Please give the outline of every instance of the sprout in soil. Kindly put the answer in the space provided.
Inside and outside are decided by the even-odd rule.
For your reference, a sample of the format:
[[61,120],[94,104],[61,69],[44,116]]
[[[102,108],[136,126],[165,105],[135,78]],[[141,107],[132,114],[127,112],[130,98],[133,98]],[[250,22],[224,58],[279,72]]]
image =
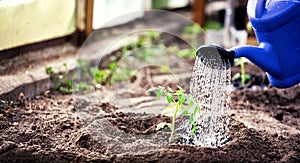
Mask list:
[[55,72],[53,67],[50,66],[46,67],[46,73],[49,75],[54,89],[59,91],[63,94],[82,93],[85,91],[90,91],[93,87],[98,88],[100,84],[105,84],[108,82],[110,74],[112,73],[112,71],[110,67],[104,69],[100,69],[97,67],[88,66],[87,63],[79,59],[77,61],[77,65],[76,69],[82,72],[83,78],[89,80],[87,81],[82,81],[74,83],[73,84],[73,80],[75,80],[79,78],[77,73],[76,75],[76,73],[72,75],[69,71],[68,66],[65,62],[63,65],[64,69],[64,72]]
[[235,64],[236,66],[240,65],[241,69],[241,74],[238,73],[233,76],[232,79],[234,80],[240,78],[241,78],[242,87],[244,87],[247,80],[248,80],[252,77],[250,75],[245,73],[245,70],[244,63],[249,62],[251,62],[245,58],[239,58],[235,60]]
[[162,122],[157,125],[156,130],[160,130],[166,126],[168,126],[171,131],[171,134],[169,138],[169,142],[172,142],[173,136],[174,138],[175,128],[175,124],[177,116],[189,116],[189,123],[193,124],[193,129],[190,134],[192,135],[195,133],[196,129],[196,124],[195,115],[199,112],[199,108],[191,97],[186,94],[184,89],[179,86],[177,86],[178,89],[174,91],[174,90],[169,87],[165,88],[160,86],[157,88],[157,92],[156,97],[160,99],[163,95],[167,101],[169,105],[164,109],[173,109],[174,111],[172,121],[171,123]]

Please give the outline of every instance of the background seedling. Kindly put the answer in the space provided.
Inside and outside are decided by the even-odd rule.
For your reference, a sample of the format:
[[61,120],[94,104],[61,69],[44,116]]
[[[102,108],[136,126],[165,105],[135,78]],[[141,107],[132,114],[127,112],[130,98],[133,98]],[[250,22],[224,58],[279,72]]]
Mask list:
[[[137,62],[142,63],[147,63],[152,60],[151,59],[164,53],[164,49],[166,49],[164,44],[160,39],[160,33],[155,31],[151,30],[147,31],[143,34],[139,36],[137,41],[135,42],[130,43],[128,46],[124,46],[122,49],[121,56],[112,67],[115,67],[110,69],[112,73],[111,83],[119,82],[130,79],[132,75],[134,75],[137,71],[135,67],[130,64]],[[158,44],[159,45],[154,45],[154,44]]]
[[220,30],[224,27],[222,25],[219,21],[213,20],[209,20],[205,22],[205,26],[203,28],[204,31],[211,30]]
[[110,69],[100,69],[96,67],[91,67],[85,62],[79,59],[78,61],[77,59],[77,65],[76,69],[79,70],[81,76],[80,77],[81,79],[85,79],[84,81],[80,81],[73,83],[73,80],[80,80],[78,74],[73,74],[72,76],[69,72],[67,64],[63,64],[64,69],[65,69],[63,73],[56,73],[54,72],[52,66],[46,67],[46,73],[50,75],[50,81],[51,79],[53,85],[53,89],[60,91],[63,94],[80,93],[91,90],[94,86],[95,88],[99,87],[99,84],[107,83],[109,76],[111,72]]
[[192,24],[194,25],[184,27],[183,30],[182,38],[186,40],[189,40],[191,42],[192,46],[197,47],[198,45],[198,41],[199,35],[203,33],[203,29],[199,26],[201,25],[194,23],[196,24]]
[[196,57],[195,53],[196,55],[196,50],[193,48],[180,49],[177,45],[173,45],[168,48],[168,49],[171,53],[175,54],[180,57],[183,58],[194,60],[195,60]]
[[[172,45],[168,48],[160,37],[161,37],[160,33],[150,30],[139,36],[137,41],[131,42],[128,46],[124,46],[121,51],[117,52],[116,55],[110,57],[107,63],[103,66],[101,68],[93,66],[90,66],[88,62],[78,59],[77,62],[76,72],[72,77],[69,73],[67,64],[62,64],[66,71],[58,74],[53,72],[53,67],[46,67],[46,71],[50,76],[54,89],[59,91],[64,94],[78,93],[100,87],[104,84],[112,84],[116,82],[120,82],[126,80],[130,80],[133,75],[137,73],[136,67],[131,64],[137,62],[144,64],[153,62],[152,58],[157,58],[164,54],[169,54],[170,52],[179,56],[183,58],[194,59],[195,57],[195,50],[192,48],[181,49],[177,46]],[[185,29],[186,33],[198,34],[201,33],[201,29],[199,25],[196,24]],[[171,70],[168,64],[164,64],[161,68],[162,72],[167,72]]]
[[244,63],[245,63],[249,62],[247,63],[251,62],[245,58],[241,57],[243,58],[239,58],[235,60],[235,64],[236,66],[240,66],[241,68],[241,74],[238,73],[233,76],[232,79],[234,80],[238,78],[241,78],[241,82],[243,87],[245,86],[245,82],[251,78],[251,76],[250,75],[245,73],[245,68]]

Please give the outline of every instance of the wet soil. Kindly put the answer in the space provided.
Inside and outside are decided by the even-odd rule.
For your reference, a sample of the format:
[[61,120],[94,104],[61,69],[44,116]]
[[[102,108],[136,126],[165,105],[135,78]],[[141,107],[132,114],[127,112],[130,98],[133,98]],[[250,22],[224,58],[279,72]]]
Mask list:
[[[169,143],[170,130],[166,127],[156,132],[156,125],[162,122],[170,122],[172,118],[169,114],[161,111],[165,106],[165,101],[158,101],[153,94],[144,92],[153,86],[161,85],[176,88],[177,83],[185,89],[189,89],[189,83],[194,61],[190,59],[183,61],[178,60],[178,56],[169,56],[170,60],[170,68],[177,70],[172,72],[162,72],[159,67],[148,66],[141,68],[129,81],[111,86],[105,86],[82,95],[62,95],[55,91],[47,91],[42,94],[26,100],[16,99],[12,101],[0,101],[0,162],[300,162],[300,85],[287,89],[277,89],[269,85],[264,72],[252,64],[245,64],[246,73],[251,75],[251,79],[246,83],[246,87],[241,87],[240,81],[234,81],[229,113],[230,117],[229,135],[231,140],[222,147],[212,148],[189,145],[182,145],[175,143],[181,138],[176,135],[173,142]],[[232,75],[241,71],[239,67],[235,66],[232,69]],[[183,123],[185,119],[179,119],[176,125]],[[155,59],[163,60],[161,55]],[[0,66],[0,75],[4,73]],[[166,40],[170,38],[163,36]]]
[[[257,86],[252,88],[235,89],[231,95],[230,141],[226,145],[216,148],[201,147],[190,145],[181,145],[174,143],[168,143],[169,129],[165,128],[159,132],[155,130],[156,124],[171,121],[171,117],[159,114],[123,113],[118,112],[119,108],[111,103],[103,101],[79,101],[71,95],[62,95],[54,91],[49,91],[26,101],[24,105],[17,102],[12,103],[1,101],[0,106],[0,162],[84,162],[88,161],[97,162],[300,162],[300,86],[295,86],[288,89],[279,89],[268,86]],[[257,67],[250,64],[245,67],[248,73],[258,74]],[[107,90],[103,88],[94,92],[100,99],[106,96]],[[87,114],[91,121],[86,121],[84,114],[85,109],[90,110]],[[75,103],[81,103],[80,107]]]

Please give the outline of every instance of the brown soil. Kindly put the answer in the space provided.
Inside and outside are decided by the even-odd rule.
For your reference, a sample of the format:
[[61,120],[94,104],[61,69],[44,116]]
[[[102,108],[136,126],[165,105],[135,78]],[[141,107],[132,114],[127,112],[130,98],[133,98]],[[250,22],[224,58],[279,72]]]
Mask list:
[[[0,101],[0,162],[300,162],[300,85],[287,89],[276,89],[265,83],[265,74],[253,64],[246,64],[246,72],[252,76],[259,76],[257,79],[250,81],[251,88],[244,88],[234,89],[231,94],[230,127],[229,131],[230,141],[224,146],[215,148],[201,147],[190,145],[180,145],[175,143],[180,138],[175,134],[175,142],[169,143],[170,130],[166,127],[158,132],[154,129],[159,122],[170,122],[172,117],[163,115],[156,111],[164,106],[156,101],[155,97],[150,93],[146,96],[145,90],[154,85],[166,85],[174,87],[178,84],[188,90],[191,72],[192,62],[179,61],[176,57],[172,56],[170,66],[179,67],[180,72],[174,71],[178,79],[167,73],[158,72],[158,68],[148,67],[141,69],[130,81],[112,87],[104,86],[85,95],[62,95],[54,91],[48,91],[43,94],[22,102],[15,100],[15,102]],[[240,71],[238,67],[232,67],[232,75]],[[124,91],[126,85],[130,88],[136,86],[136,90],[131,89]],[[117,92],[112,101],[110,95],[113,91]],[[182,123],[184,119],[179,119],[177,125]],[[148,86],[149,80],[153,83]],[[126,107],[130,110],[125,113]],[[258,80],[261,76],[262,81]]]
[[[86,161],[105,162],[300,162],[300,122],[299,118],[300,112],[300,87],[296,86],[289,89],[278,89],[270,87],[264,87],[236,90],[231,93],[231,103],[230,142],[222,147],[214,148],[208,148],[189,145],[183,145],[163,143],[168,141],[169,131],[166,127],[163,131],[155,131],[155,125],[161,122],[170,122],[171,117],[160,115],[129,113],[117,113],[118,107],[106,102],[94,103],[87,101],[83,102],[75,101],[74,96],[64,95],[53,92],[47,92],[32,99],[27,100],[25,106],[19,104],[1,103],[0,112],[0,162],[81,162]],[[91,110],[89,115],[100,115],[96,119],[86,122],[82,115],[85,110],[81,108],[87,108]],[[95,91],[103,96],[106,89]],[[77,107],[77,102],[81,103],[81,107]]]
[[162,115],[157,116],[145,119],[143,119],[140,117],[135,117],[129,116],[123,113],[115,113],[117,114],[112,114],[107,116],[108,120],[110,121],[112,125],[117,126],[119,130],[122,130],[127,133],[131,134],[135,134],[139,135],[140,134],[144,134],[144,135],[156,133],[156,125],[160,123],[161,122],[166,122],[171,123],[171,117],[166,116]]

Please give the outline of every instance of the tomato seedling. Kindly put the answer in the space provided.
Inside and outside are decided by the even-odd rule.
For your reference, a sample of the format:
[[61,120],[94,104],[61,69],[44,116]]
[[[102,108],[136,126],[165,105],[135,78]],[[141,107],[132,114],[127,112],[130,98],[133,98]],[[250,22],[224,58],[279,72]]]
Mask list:
[[164,109],[173,109],[174,111],[171,123],[162,122],[157,125],[156,130],[160,130],[166,126],[168,126],[171,131],[171,134],[169,138],[169,142],[172,142],[173,136],[174,138],[175,129],[175,125],[176,119],[178,115],[189,116],[189,123],[193,125],[193,129],[190,134],[192,135],[195,133],[196,129],[196,123],[195,116],[199,111],[199,107],[196,102],[195,103],[193,98],[192,98],[187,94],[186,94],[184,89],[179,86],[177,86],[178,89],[174,91],[174,90],[169,87],[165,88],[160,86],[157,88],[157,92],[156,97],[160,99],[163,95],[167,101],[169,105]]

